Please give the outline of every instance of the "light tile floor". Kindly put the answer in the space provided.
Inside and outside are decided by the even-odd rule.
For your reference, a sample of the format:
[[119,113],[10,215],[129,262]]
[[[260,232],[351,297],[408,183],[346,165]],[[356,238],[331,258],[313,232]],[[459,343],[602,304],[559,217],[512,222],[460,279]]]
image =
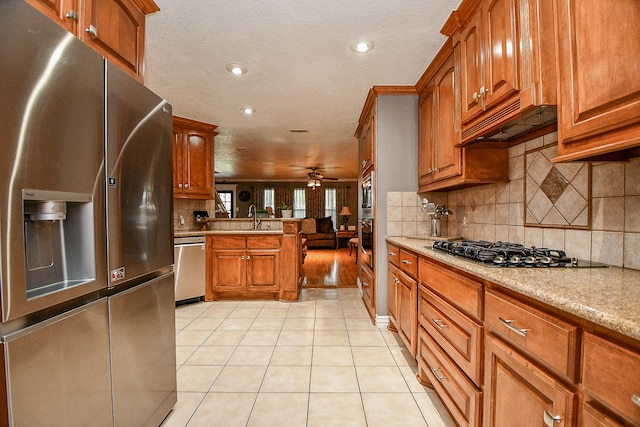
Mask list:
[[372,325],[356,288],[337,288],[333,289],[303,289],[300,302],[286,303],[274,301],[221,301],[209,303],[201,302],[176,308],[178,403],[163,424],[164,427],[181,426],[251,426],[311,426],[363,426],[374,427],[409,426],[448,427],[454,425],[434,392],[421,386],[415,378],[416,365],[396,334]]

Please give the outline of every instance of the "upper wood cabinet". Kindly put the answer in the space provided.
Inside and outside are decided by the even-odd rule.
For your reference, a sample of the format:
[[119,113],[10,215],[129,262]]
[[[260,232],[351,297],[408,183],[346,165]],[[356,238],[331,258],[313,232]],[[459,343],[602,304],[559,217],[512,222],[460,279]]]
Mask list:
[[640,147],[640,38],[632,34],[640,27],[640,3],[636,0],[619,0],[614,7],[597,0],[557,0],[557,31],[558,49],[557,65],[559,84],[559,157],[554,161],[582,160],[615,160],[638,156],[640,152],[636,147]]
[[419,192],[441,190],[494,182],[506,182],[508,178],[508,154],[505,148],[497,146],[479,147],[460,147],[460,88],[458,76],[461,70],[455,65],[460,63],[459,48],[454,49],[449,39],[432,62],[416,85],[419,95],[419,132],[418,177]]
[[[461,144],[473,141],[479,137],[499,132],[505,126],[537,106],[556,105],[555,51],[553,34],[554,22],[552,2],[540,0],[466,0],[451,16],[443,28],[443,34],[451,36],[455,45],[459,45],[460,52]],[[541,121],[540,126],[544,126],[547,121]],[[556,117],[553,113],[550,120]]]
[[484,2],[460,35],[461,59],[462,121],[466,122],[503,99],[519,91],[517,54],[518,38],[516,23],[517,15],[516,0],[489,0]]
[[213,198],[214,181],[213,176],[213,141],[216,134],[215,130],[217,126],[179,117],[173,117],[173,174],[174,198],[209,199]]
[[131,75],[142,81],[143,75],[144,43],[145,29],[145,15],[159,11],[158,6],[151,0],[26,0],[46,15],[82,40],[101,54]]
[[363,173],[370,169],[374,164],[374,152],[375,130],[375,109],[372,108],[366,121],[366,123],[362,133],[360,144],[360,149],[361,169]]

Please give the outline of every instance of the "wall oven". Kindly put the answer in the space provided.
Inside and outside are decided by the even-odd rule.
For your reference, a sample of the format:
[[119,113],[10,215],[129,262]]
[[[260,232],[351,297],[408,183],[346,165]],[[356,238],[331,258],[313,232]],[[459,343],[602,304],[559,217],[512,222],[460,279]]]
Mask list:
[[374,218],[373,208],[374,210],[374,172],[372,171],[363,177],[361,187],[361,200],[362,218]]
[[373,230],[374,221],[373,218],[363,218],[360,222],[360,252],[361,260],[368,265],[370,269],[374,270],[374,253]]

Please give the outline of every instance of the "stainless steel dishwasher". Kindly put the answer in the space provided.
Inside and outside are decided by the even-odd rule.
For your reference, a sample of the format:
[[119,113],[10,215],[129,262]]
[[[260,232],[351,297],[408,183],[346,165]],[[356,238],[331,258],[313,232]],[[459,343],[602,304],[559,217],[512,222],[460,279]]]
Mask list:
[[174,237],[174,244],[175,280],[175,301],[185,301],[199,299],[204,296],[205,290],[205,237]]

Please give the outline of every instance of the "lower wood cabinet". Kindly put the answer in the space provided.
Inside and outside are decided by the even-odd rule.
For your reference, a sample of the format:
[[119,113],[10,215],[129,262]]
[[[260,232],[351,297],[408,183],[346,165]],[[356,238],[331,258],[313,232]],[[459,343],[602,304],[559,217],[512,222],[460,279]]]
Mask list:
[[375,278],[374,273],[365,263],[361,262],[359,263],[360,269],[360,278],[362,289],[362,299],[374,324],[375,322],[376,313]]
[[573,426],[575,421],[575,394],[554,377],[532,363],[523,355],[499,339],[491,335],[487,335],[485,346],[486,355],[485,366],[485,391],[484,426],[545,426],[554,427]]
[[[623,418],[634,425],[640,425],[640,354],[608,340],[586,332],[583,341],[583,367],[582,382],[586,401],[605,406],[614,414]],[[596,417],[592,411],[591,416],[597,419],[607,418]]]
[[207,252],[208,282],[205,294],[205,300],[217,300],[223,298],[275,298],[279,297],[281,268],[280,259],[281,236],[272,235],[268,236],[212,236],[207,239]]
[[[482,393],[478,387],[473,384],[465,374],[447,355],[435,342],[422,326],[418,328],[418,358],[419,370],[418,375],[421,381],[426,384],[430,383],[436,391],[455,421],[460,426],[481,426]],[[510,424],[514,426],[519,424]]]

